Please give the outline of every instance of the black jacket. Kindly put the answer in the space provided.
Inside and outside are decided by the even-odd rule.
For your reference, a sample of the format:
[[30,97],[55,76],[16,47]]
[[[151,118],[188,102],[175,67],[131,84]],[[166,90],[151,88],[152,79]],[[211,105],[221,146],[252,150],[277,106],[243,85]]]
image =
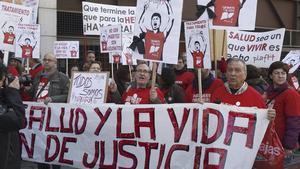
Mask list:
[[23,127],[23,123],[25,119],[25,110],[20,96],[19,91],[13,88],[1,88],[0,91],[0,169],[20,169],[21,157],[20,150],[19,133],[18,131]]

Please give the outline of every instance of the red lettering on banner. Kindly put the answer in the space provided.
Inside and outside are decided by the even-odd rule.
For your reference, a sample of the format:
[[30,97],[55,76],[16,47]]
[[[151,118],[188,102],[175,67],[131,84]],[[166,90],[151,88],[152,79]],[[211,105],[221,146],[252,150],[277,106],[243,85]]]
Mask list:
[[94,157],[92,161],[93,162],[88,163],[90,162],[87,162],[88,156],[89,154],[85,152],[82,159],[82,165],[83,163],[84,167],[89,168],[94,168],[96,164],[97,160],[98,162],[99,154],[99,141],[96,141],[95,144],[95,148],[94,146],[95,150]]
[[60,127],[61,125],[60,132],[63,133],[73,133],[74,131],[73,127],[74,115],[74,109],[73,107],[70,111],[70,116],[68,121],[69,123],[68,125],[70,126],[66,127],[64,126],[65,108],[61,108],[60,121]]
[[[227,151],[226,149],[214,148],[206,148],[205,152],[204,163],[204,167],[202,168],[209,169],[224,169],[225,164],[227,155]],[[209,154],[212,154],[210,153],[218,154],[219,156],[219,161],[218,165],[209,164]]]
[[180,139],[183,131],[188,119],[189,115],[190,109],[184,108],[183,116],[182,118],[180,127],[179,128],[178,122],[176,116],[176,115],[173,108],[169,108],[167,109],[174,131],[174,141],[175,143],[179,142]]
[[125,146],[135,146],[136,148],[137,142],[134,140],[123,140],[119,141],[119,151],[120,155],[128,158],[132,159],[133,162],[132,166],[127,168],[123,167],[119,167],[119,169],[125,169],[136,168],[137,166],[137,159],[135,155],[125,150],[124,149]]
[[24,146],[29,158],[33,158],[34,150],[35,141],[36,137],[36,134],[32,133],[31,135],[30,146],[30,148],[28,142],[24,133],[21,132],[19,133],[20,137],[21,145],[25,145]]
[[173,144],[169,151],[166,159],[165,166],[164,168],[166,169],[170,169],[171,160],[172,156],[175,151],[184,151],[188,152],[189,150],[189,146],[187,145],[179,144],[175,144],[174,146]]
[[165,150],[166,145],[165,144],[161,144],[160,147],[159,159],[158,162],[157,169],[161,168],[162,162],[164,156]]
[[[202,136],[201,143],[208,144],[215,142],[221,135],[223,131],[224,125],[224,119],[222,115],[218,110],[210,109],[204,109],[203,111],[203,115],[202,128],[203,128],[202,132]],[[209,114],[212,114],[216,116],[218,120],[217,130],[215,132],[210,138],[208,138],[209,120]]]
[[195,142],[197,142],[198,134],[198,125],[199,113],[199,109],[193,109],[193,116],[192,129],[191,140]]
[[201,155],[202,147],[198,147],[198,145],[195,150],[194,165],[193,169],[199,169],[200,167],[200,163]]
[[[60,145],[60,143],[58,137],[55,135],[48,135],[46,141],[45,156],[45,162],[49,162],[54,161],[57,157],[59,153]],[[49,155],[49,151],[51,148],[51,142],[53,141],[51,141],[52,139],[55,143],[54,148],[55,146],[55,150],[53,154],[51,155]]]
[[[224,144],[228,145],[232,144],[231,143],[232,136],[234,132],[238,133],[245,134],[247,135],[246,147],[251,148],[253,147],[253,143],[255,131],[256,120],[256,116],[255,114],[251,114],[236,112],[232,112],[230,111],[229,113],[228,122],[225,139],[224,140]],[[243,127],[235,126],[234,125],[236,118],[247,118],[248,120],[248,125],[247,127]]]
[[[137,138],[141,138],[140,133],[140,128],[143,127],[148,127],[150,130],[150,138],[154,140],[156,139],[155,124],[155,116],[154,118],[155,113],[154,112],[154,108],[136,108],[134,111],[134,117],[135,131],[135,135]],[[140,121],[140,118],[139,118],[141,114],[148,114],[149,116],[149,121]]]
[[75,143],[77,142],[77,138],[69,137],[63,137],[62,146],[61,145],[61,150],[59,158],[59,162],[62,163],[68,164],[72,165],[73,164],[73,160],[65,159],[64,157],[65,153],[68,153],[69,152],[69,148],[67,148],[67,143]]
[[108,165],[109,164],[104,164],[105,158],[105,142],[103,141],[101,141],[101,150],[100,161],[99,168],[102,169],[106,169],[104,168],[111,169],[116,168],[117,164],[118,156],[118,142],[114,140],[113,143],[113,160],[112,164]]
[[94,110],[100,119],[101,122],[99,124],[94,133],[94,134],[98,136],[103,126],[107,120],[110,115],[112,111],[112,109],[110,108],[108,108],[104,116],[103,115],[101,111],[100,112],[99,108],[95,108]]
[[[38,106],[31,106],[30,110],[29,119],[29,124],[28,129],[32,129],[33,122],[38,122],[40,123],[39,130],[42,130],[45,116],[45,113],[46,107]],[[41,112],[40,116],[35,117],[34,115],[36,110],[39,110]]]
[[52,108],[48,107],[48,112],[47,116],[46,123],[45,131],[48,132],[48,131],[51,132],[58,132],[59,131],[59,127],[52,127],[50,126],[51,120],[51,109]]
[[117,113],[117,121],[116,134],[117,136],[115,137],[120,138],[134,138],[134,134],[133,132],[131,133],[122,133],[122,127],[121,129],[122,123],[122,108],[118,108]]
[[140,142],[138,143],[140,147],[144,147],[145,149],[145,158],[144,169],[149,169],[149,165],[151,154],[151,149],[157,149],[158,147],[158,143],[152,143],[144,142]]
[[[75,134],[77,135],[82,134],[85,130],[87,123],[87,118],[86,114],[84,110],[80,108],[77,108],[75,111],[76,116],[75,119]],[[79,121],[80,113],[83,118],[83,121],[81,126],[79,129]]]

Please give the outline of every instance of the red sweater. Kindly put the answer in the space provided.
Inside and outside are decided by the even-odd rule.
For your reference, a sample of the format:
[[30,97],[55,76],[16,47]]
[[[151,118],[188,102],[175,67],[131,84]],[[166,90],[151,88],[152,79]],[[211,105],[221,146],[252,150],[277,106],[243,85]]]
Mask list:
[[189,84],[192,84],[194,78],[194,74],[192,72],[186,71],[180,74],[177,74],[176,77],[175,83],[179,85],[185,90],[186,90]]
[[[211,96],[216,89],[224,85],[222,80],[218,79],[215,79],[209,87],[203,91],[202,89],[202,100],[205,102],[210,102],[210,100]],[[197,102],[197,100],[199,96],[199,90],[194,87],[193,88],[193,84],[191,84],[187,87],[186,92],[186,99],[185,99],[187,103],[190,103]]]
[[[276,131],[283,144],[284,148],[294,148],[297,141],[297,135],[295,135],[294,141],[289,140],[289,139],[293,134],[293,132],[297,131],[296,128],[299,128],[300,123],[297,123],[300,121],[294,121],[300,118],[300,98],[299,94],[293,89],[289,88],[277,96],[275,98],[269,105],[269,107],[274,107],[272,108],[276,110],[275,127]],[[293,142],[293,145],[289,144]]]
[[[151,104],[150,101],[150,89],[152,88],[138,88],[132,87],[128,89],[124,92],[122,96],[122,101],[123,103],[138,104]],[[161,89],[156,88],[156,89],[158,96],[159,100],[160,98],[161,103],[165,103],[164,96],[164,94],[159,90]]]
[[262,97],[255,89],[250,86],[248,86],[247,90],[244,92],[240,94],[235,95],[228,93],[224,85],[215,90],[211,97],[211,102],[213,103],[217,103],[219,102],[231,105],[235,105],[243,107],[249,107],[266,108],[266,105]]

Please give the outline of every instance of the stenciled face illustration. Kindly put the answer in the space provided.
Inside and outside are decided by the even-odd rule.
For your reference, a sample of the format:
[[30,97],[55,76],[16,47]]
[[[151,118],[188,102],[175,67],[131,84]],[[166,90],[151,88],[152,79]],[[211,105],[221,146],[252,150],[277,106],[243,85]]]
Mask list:
[[8,31],[9,33],[13,33],[14,29],[14,27],[13,26],[9,26]]
[[197,40],[194,45],[196,51],[200,51],[200,44]]
[[30,39],[26,38],[25,40],[25,44],[28,45],[30,45],[31,42]]
[[161,17],[160,19],[159,14],[153,14],[152,18],[151,19],[151,25],[153,30],[155,30],[159,29],[159,28],[161,24]]

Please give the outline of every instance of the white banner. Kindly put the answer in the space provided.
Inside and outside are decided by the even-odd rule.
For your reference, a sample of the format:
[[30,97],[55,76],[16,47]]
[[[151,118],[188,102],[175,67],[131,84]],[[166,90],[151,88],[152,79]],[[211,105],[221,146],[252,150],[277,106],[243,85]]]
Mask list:
[[15,57],[24,58],[40,58],[40,25],[38,24],[20,24],[17,26],[16,35],[16,40],[17,38],[15,53]]
[[183,1],[173,1],[141,0],[137,0],[137,9],[136,20],[134,31],[134,36],[142,40],[144,44],[138,46],[144,46],[144,54],[136,49],[134,51],[134,56],[136,59],[140,59],[158,62],[162,62],[172,64],[177,64],[178,58],[179,44],[181,24],[182,9],[183,5]]
[[57,59],[79,59],[79,41],[55,41],[54,44],[53,49],[54,55],[55,55]]
[[32,10],[31,8],[20,5],[16,5],[11,3],[4,2],[0,2],[0,24],[2,32],[1,34],[0,32],[0,50],[6,50],[11,52],[15,52],[16,31],[18,23],[19,24],[29,24],[31,20],[31,16]]
[[102,73],[82,72],[74,72],[72,75],[71,81],[71,85],[68,98],[68,103],[79,104],[86,104],[84,105],[91,104],[101,104],[106,102],[107,90],[109,75],[109,73],[101,72]]
[[181,168],[190,169],[194,168],[245,169],[251,169],[261,142],[269,122],[266,118],[268,110],[253,108],[244,108],[226,105],[206,104],[175,104],[141,105],[124,105],[104,104],[92,106],[83,104],[79,105],[67,104],[55,104],[51,103],[47,106],[41,103],[33,103],[25,102],[28,106],[26,110],[26,128],[20,131],[22,140],[22,156],[24,160],[63,165],[67,165],[77,168],[173,168]]
[[123,6],[107,5],[94,3],[86,2],[82,2],[83,24],[83,29],[84,35],[100,35],[100,28],[104,26],[121,24],[122,26],[122,32],[125,33],[130,33],[132,32],[135,21],[135,7]]
[[122,34],[121,25],[113,25],[111,26],[106,26],[101,28],[100,31],[100,45],[101,53],[117,52],[121,52],[122,50]]
[[[212,19],[210,21],[210,27],[213,29],[219,29],[223,30],[224,29],[231,30],[235,29],[242,30],[254,30],[255,28],[256,17],[257,7],[257,0],[215,0],[214,1],[213,5],[208,8],[214,12],[216,16]],[[204,6],[206,6],[214,0],[211,0],[198,0],[198,4]],[[201,18],[208,18],[207,12],[207,8]]]
[[196,20],[198,21],[194,21],[184,22],[185,30],[185,36],[187,59],[187,67],[190,68],[200,68],[211,69],[210,45],[209,30],[208,24],[208,20]]
[[296,71],[300,64],[300,50],[291,50],[282,61],[283,62],[289,65],[290,69],[289,68],[289,73],[292,73]]
[[279,29],[272,31],[264,32],[256,33],[258,32],[235,31],[227,31],[227,46],[228,58],[239,58],[244,60],[247,64],[251,64],[257,67],[264,68],[268,68],[272,62],[281,60],[280,59],[283,43],[285,30],[285,28]]

